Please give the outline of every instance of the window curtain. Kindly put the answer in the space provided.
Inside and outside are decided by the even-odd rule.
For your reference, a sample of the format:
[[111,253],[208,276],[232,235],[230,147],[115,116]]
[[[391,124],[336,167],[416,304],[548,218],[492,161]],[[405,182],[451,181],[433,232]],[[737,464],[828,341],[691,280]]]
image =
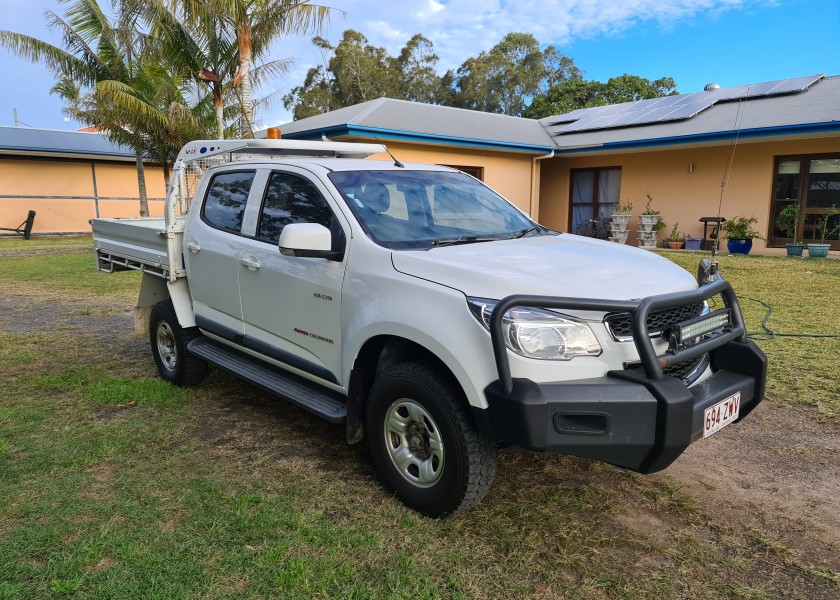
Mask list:
[[619,201],[621,172],[619,169],[599,170],[598,181],[598,186],[599,190],[598,199],[599,204],[598,219],[610,218]]
[[576,232],[579,226],[587,220],[592,218],[594,193],[595,177],[594,171],[588,170],[584,171],[578,171],[573,173],[573,194],[572,199],[573,207],[571,232]]

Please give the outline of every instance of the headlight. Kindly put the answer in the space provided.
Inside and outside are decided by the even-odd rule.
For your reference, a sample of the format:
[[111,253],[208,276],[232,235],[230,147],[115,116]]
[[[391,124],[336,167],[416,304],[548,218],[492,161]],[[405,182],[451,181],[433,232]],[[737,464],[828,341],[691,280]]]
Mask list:
[[[508,348],[525,357],[549,360],[569,360],[577,356],[599,356],[602,350],[593,332],[587,324],[572,317],[546,310],[526,307],[515,307],[504,314],[502,321],[502,326],[505,342]],[[490,316],[498,301],[479,298],[467,298],[469,306],[474,316],[489,330]]]

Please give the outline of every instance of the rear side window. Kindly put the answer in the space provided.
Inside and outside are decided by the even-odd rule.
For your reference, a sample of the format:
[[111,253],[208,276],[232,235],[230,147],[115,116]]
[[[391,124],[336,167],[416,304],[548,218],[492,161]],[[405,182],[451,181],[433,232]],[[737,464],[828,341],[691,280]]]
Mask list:
[[215,175],[209,185],[203,210],[203,219],[213,227],[239,234],[241,230],[246,204],[255,173],[253,170],[246,172],[229,172]]
[[281,172],[273,172],[268,183],[259,222],[257,238],[277,245],[283,228],[287,225],[294,223],[317,223],[332,229],[333,219],[332,212],[323,196],[311,182],[299,176]]

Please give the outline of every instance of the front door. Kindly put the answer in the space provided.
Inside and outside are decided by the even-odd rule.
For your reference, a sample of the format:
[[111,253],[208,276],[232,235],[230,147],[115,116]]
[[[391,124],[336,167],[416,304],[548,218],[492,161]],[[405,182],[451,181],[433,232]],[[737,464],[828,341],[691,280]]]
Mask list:
[[280,253],[278,243],[283,227],[293,223],[319,223],[333,231],[333,250],[345,250],[347,237],[341,224],[325,198],[325,190],[303,174],[287,171],[273,171],[269,177],[253,236],[242,239],[239,251],[239,277],[246,346],[305,372],[336,383],[341,384],[341,293],[345,267],[345,261],[287,256]]

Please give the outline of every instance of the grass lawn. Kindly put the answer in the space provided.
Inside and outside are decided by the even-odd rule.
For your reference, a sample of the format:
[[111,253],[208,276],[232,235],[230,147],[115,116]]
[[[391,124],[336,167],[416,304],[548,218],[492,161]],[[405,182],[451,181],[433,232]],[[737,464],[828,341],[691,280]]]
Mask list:
[[[772,526],[722,517],[666,476],[646,477],[585,460],[508,449],[501,452],[498,480],[485,501],[466,515],[443,521],[428,520],[405,508],[377,485],[365,447],[345,445],[343,431],[217,371],[193,391],[174,388],[157,380],[146,340],[134,336],[129,313],[140,282],[136,272],[107,275],[95,272],[88,238],[34,242],[47,254],[17,254],[36,246],[19,240],[0,242],[0,599],[71,598],[714,598],[837,597],[840,573],[819,560],[792,548],[787,533]],[[721,269],[739,293],[771,304],[774,314],[768,325],[779,332],[839,333],[832,306],[840,278],[840,262],[722,256]],[[828,422],[840,415],[836,369],[840,339],[784,338],[758,341],[770,358],[769,402],[778,405],[803,404]],[[764,308],[744,301],[749,329],[759,331]],[[693,272],[700,254],[666,253]]]

